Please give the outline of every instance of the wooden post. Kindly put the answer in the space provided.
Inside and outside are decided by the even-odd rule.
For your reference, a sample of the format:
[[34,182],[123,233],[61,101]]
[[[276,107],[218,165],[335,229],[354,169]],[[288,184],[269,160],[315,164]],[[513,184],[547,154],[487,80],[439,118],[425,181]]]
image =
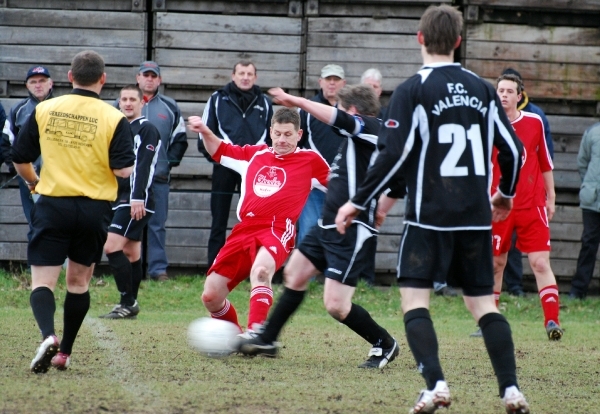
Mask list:
[[468,5],[466,11],[465,16],[465,20],[468,22],[477,22],[479,19],[479,7],[474,5]]

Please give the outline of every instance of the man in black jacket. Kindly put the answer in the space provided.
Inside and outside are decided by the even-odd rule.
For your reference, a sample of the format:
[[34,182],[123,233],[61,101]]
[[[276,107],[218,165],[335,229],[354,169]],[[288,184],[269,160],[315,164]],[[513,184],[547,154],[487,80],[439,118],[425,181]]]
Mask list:
[[[231,82],[212,94],[207,103],[203,115],[203,123],[209,127],[218,137],[228,143],[239,145],[270,144],[269,129],[273,112],[272,103],[256,84],[257,74],[256,66],[250,60],[241,60],[234,65]],[[227,224],[233,193],[238,189],[242,179],[238,173],[218,164],[214,164],[213,169],[211,195],[211,205],[212,221],[208,247],[207,266],[211,266],[219,251],[225,243]],[[198,149],[212,162],[210,156],[206,151],[200,134],[198,142]]]
[[[3,156],[11,174],[15,174],[15,169],[12,162],[11,152],[10,147],[14,145],[15,139],[18,135],[21,128],[26,122],[35,107],[41,102],[53,98],[53,82],[48,69],[42,66],[36,65],[29,69],[26,76],[25,83],[29,96],[12,107],[3,128],[1,148]],[[28,223],[31,223],[31,210],[33,206],[33,202],[30,191],[21,177],[18,177],[21,200],[24,214]],[[35,170],[39,173],[41,159],[38,159],[34,164]],[[32,232],[31,225],[27,235],[29,241],[31,240]]]

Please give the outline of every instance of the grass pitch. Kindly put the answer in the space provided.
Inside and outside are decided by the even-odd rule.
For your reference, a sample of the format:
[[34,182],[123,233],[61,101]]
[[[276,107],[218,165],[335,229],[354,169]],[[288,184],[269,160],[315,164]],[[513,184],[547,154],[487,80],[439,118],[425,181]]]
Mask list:
[[[398,339],[401,349],[400,356],[383,370],[364,370],[356,367],[365,360],[370,346],[346,327],[327,316],[322,303],[322,286],[314,282],[304,304],[286,327],[280,339],[284,343],[278,359],[248,358],[236,355],[221,359],[208,359],[191,350],[186,343],[186,328],[192,320],[207,315],[199,299],[204,277],[182,277],[163,283],[143,282],[139,297],[141,312],[137,320],[100,320],[97,316],[110,311],[118,296],[112,278],[94,279],[91,286],[92,305],[74,348],[71,365],[67,371],[50,370],[47,374],[31,374],[29,364],[41,339],[29,306],[28,276],[0,273],[0,330],[3,336],[0,351],[0,413],[265,413],[407,413],[424,384],[406,344],[398,291],[394,288],[369,288],[360,284],[354,300],[370,311],[374,318]],[[546,338],[539,301],[535,294],[525,298],[501,297],[501,309],[511,324],[515,342],[519,381],[534,413],[599,412],[600,390],[600,300],[596,298],[579,301],[562,300],[561,323],[566,332],[561,342],[551,342]],[[482,340],[468,336],[476,327],[459,298],[432,297],[431,313],[438,333],[441,362],[454,399],[448,413],[503,413],[494,376]],[[243,323],[246,319],[249,284],[243,283],[230,296]],[[60,333],[65,287],[62,279],[56,291],[57,304],[56,325]]]

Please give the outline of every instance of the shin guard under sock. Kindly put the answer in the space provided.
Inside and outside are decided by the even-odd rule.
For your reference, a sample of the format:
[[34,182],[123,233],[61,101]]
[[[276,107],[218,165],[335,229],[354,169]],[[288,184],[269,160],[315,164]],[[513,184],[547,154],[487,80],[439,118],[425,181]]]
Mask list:
[[265,321],[273,302],[273,292],[271,288],[266,286],[256,286],[251,291],[249,303],[249,309],[247,329],[251,330],[255,330],[255,325],[262,325]]
[[432,320],[428,309],[424,308],[418,308],[408,311],[404,316],[404,321],[407,340],[412,353],[417,363],[418,370],[425,379],[428,390],[433,390],[437,382],[445,379],[440,364],[438,352],[438,343]]
[[237,313],[235,307],[226,298],[224,307],[219,311],[212,313],[211,311],[211,317],[215,319],[219,319],[227,321],[232,323],[236,325],[242,333],[242,329],[239,324],[238,319]]
[[368,311],[367,311],[359,305],[352,303],[351,309],[346,318],[340,322],[344,324],[372,345],[384,348],[390,348],[393,344],[393,339],[390,334],[373,320]]
[[260,336],[265,342],[270,343],[276,341],[284,325],[299,307],[303,301],[306,291],[298,291],[287,288],[285,288],[283,293],[274,308],[266,324],[263,332]]
[[67,291],[64,304],[64,327],[62,340],[60,346],[60,352],[70,355],[72,351],[72,347],[74,343],[79,330],[88,311],[90,306],[90,297],[89,290],[81,294],[72,293]]
[[541,289],[539,293],[540,300],[542,307],[544,315],[544,326],[546,326],[550,320],[551,320],[560,325],[559,318],[559,298],[558,289],[557,285],[550,285]]
[[506,388],[513,385],[518,387],[516,373],[516,364],[514,352],[514,346],[510,326],[504,316],[498,313],[488,313],[480,318],[478,324],[481,329],[485,345],[498,381],[499,387],[499,395],[502,397]]
[[123,305],[129,306],[133,305],[135,301],[132,290],[132,266],[122,250],[109,253],[107,255],[109,265],[113,273],[115,282],[121,295],[120,303]]
[[55,334],[54,320],[54,316],[56,308],[55,298],[53,293],[48,287],[38,287],[31,292],[30,297],[30,305],[32,309],[34,317],[42,334],[42,339]]

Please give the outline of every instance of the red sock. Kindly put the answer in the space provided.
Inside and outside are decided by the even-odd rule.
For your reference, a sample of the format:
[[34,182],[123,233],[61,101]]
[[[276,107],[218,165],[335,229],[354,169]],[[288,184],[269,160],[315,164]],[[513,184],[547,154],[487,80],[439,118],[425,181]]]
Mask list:
[[493,294],[494,294],[494,298],[497,309],[499,305],[499,300],[501,293],[502,292],[498,292],[494,291]]
[[236,310],[235,309],[228,299],[226,299],[224,307],[219,311],[211,314],[211,318],[223,320],[233,323],[239,327],[241,333],[243,331],[239,324]]
[[247,329],[253,329],[253,324],[263,324],[266,319],[267,319],[268,313],[273,302],[273,292],[271,288],[264,286],[258,286],[252,289],[250,297],[248,321]]
[[559,298],[558,289],[557,285],[550,285],[541,289],[539,293],[541,303],[545,319],[544,326],[551,320],[559,324]]

